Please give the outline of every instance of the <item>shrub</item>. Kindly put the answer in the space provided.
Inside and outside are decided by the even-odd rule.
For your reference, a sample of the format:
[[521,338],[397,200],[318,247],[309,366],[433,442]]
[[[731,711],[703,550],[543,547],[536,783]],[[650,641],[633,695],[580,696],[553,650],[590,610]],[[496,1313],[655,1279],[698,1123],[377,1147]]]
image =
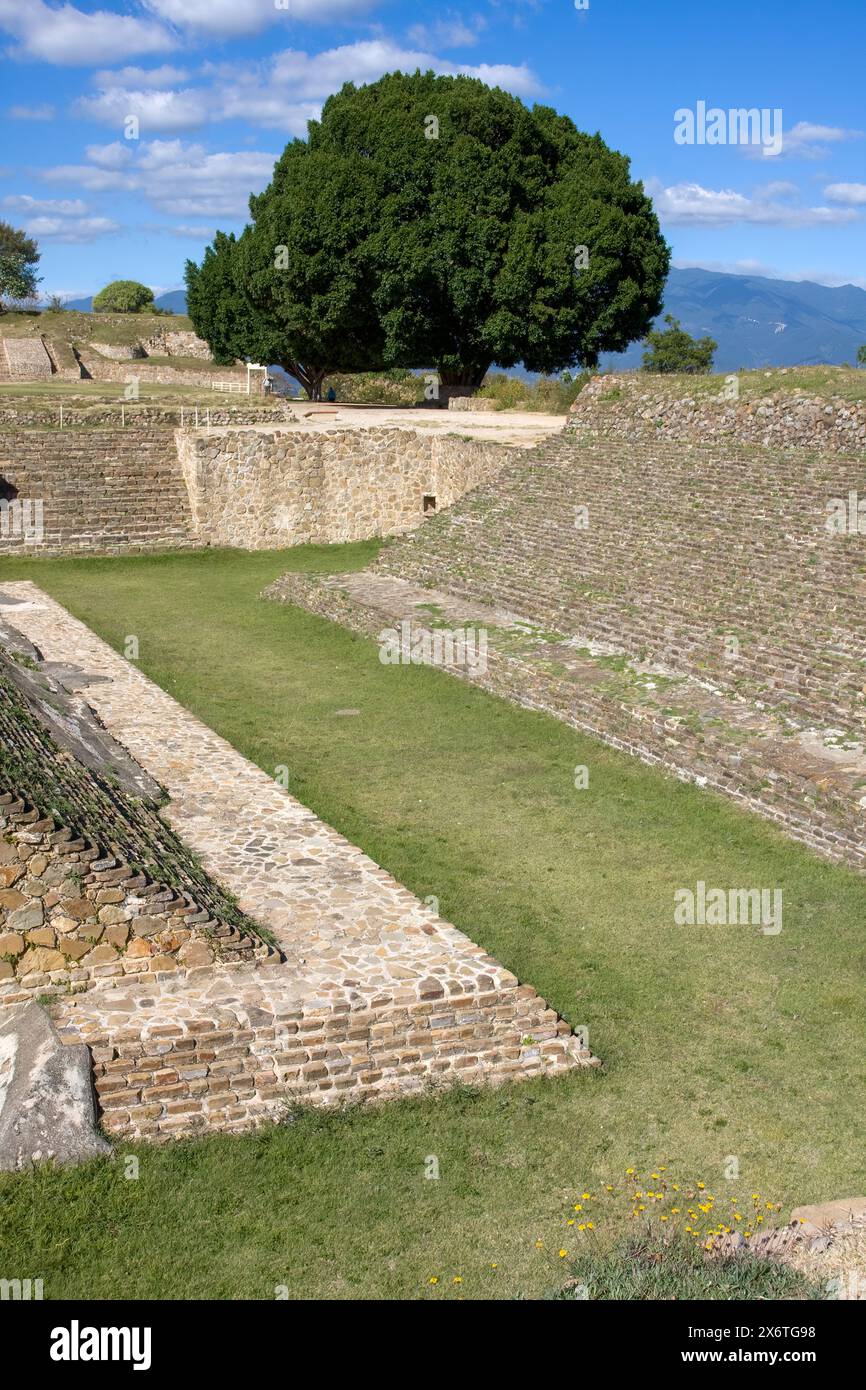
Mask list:
[[705,374],[711,372],[713,355],[719,345],[710,336],[697,340],[683,330],[679,321],[669,314],[664,317],[668,329],[651,331],[646,338],[647,349],[643,355],[643,370],[652,373],[672,373]]
[[127,280],[117,280],[108,285],[93,298],[93,311],[99,313],[128,313],[155,312],[153,291],[139,282]]

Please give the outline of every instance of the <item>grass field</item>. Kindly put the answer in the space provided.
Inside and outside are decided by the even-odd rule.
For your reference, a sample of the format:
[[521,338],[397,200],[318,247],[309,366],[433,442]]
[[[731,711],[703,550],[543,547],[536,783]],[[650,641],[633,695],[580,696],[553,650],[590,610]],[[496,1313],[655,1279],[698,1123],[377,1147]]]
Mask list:
[[[479,1093],[463,1091],[344,1114],[305,1113],[267,1134],[123,1151],[141,1159],[138,1182],[116,1161],[64,1173],[41,1172],[0,1180],[0,1268],[45,1279],[46,1297],[266,1298],[284,1284],[292,1297],[503,1297],[544,1294],[562,1281],[570,1261],[594,1241],[602,1251],[632,1223],[623,1178],[628,1166],[705,1182],[723,1207],[754,1192],[786,1206],[866,1191],[862,1120],[866,1104],[866,1045],[862,1023],[866,882],[852,872],[826,864],[724,801],[670,780],[542,715],[521,711],[430,668],[382,666],[375,645],[298,610],[259,599],[262,587],[287,569],[342,570],[366,563],[372,544],[274,553],[214,552],[112,560],[0,561],[0,581],[29,577],[118,647],[135,633],[146,673],[267,771],[288,765],[292,792],[397,876],[539,991],[574,1025],[583,1024],[605,1069]],[[674,890],[700,881],[727,887],[782,887],[785,919],[777,937],[749,927],[675,927]],[[593,1232],[566,1226],[577,1203],[593,1213]],[[589,767],[589,789],[574,790],[575,766]],[[427,1156],[439,1158],[439,1180],[424,1180]]]

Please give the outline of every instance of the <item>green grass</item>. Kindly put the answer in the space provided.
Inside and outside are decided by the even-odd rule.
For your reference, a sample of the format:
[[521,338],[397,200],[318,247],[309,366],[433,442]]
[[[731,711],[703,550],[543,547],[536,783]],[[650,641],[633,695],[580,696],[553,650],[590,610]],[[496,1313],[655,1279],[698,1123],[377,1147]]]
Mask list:
[[[737,372],[740,400],[760,400],[772,394],[778,393],[827,399],[838,397],[853,403],[866,401],[866,371],[853,366],[818,365],[805,367],[743,369]],[[662,398],[699,397],[703,395],[719,396],[727,373],[715,372],[705,375],[670,374],[664,375],[629,372],[628,377],[637,381],[641,391],[650,391]]]
[[558,1301],[600,1301],[733,1300],[737,1301],[824,1298],[823,1289],[794,1270],[771,1261],[739,1256],[707,1260],[688,1242],[682,1239],[666,1243],[657,1232],[640,1230],[636,1235],[622,1238],[613,1249],[599,1254],[588,1252],[572,1263],[567,1281],[550,1296]]
[[49,311],[12,311],[0,315],[0,337],[23,337],[45,335],[51,340],[56,338],[85,345],[90,339],[118,346],[130,346],[161,331],[192,331],[191,321],[185,315],[139,314],[94,314],[76,310]]
[[[865,1191],[866,1157],[860,1137],[866,1101],[866,1050],[862,1020],[866,881],[851,871],[828,865],[726,802],[668,779],[542,715],[522,711],[430,668],[382,666],[374,644],[286,605],[260,601],[260,589],[287,569],[329,571],[363,566],[376,549],[371,544],[273,553],[218,552],[107,560],[0,561],[0,581],[30,577],[118,648],[135,633],[145,672],[267,771],[288,764],[292,792],[421,895],[436,895],[442,913],[538,990],[574,1025],[584,1025],[604,1069],[477,1094],[462,1092],[333,1116],[307,1114],[268,1134],[151,1148],[140,1145],[141,1178],[131,1183],[117,1161],[67,1173],[5,1177],[0,1186],[0,1268],[45,1278],[47,1296],[270,1297],[276,1284],[287,1284],[293,1297],[541,1296],[563,1276],[555,1255],[575,1193],[614,1180],[627,1166],[667,1163],[726,1194],[725,1165],[736,1158],[743,1188],[790,1205]],[[777,937],[750,928],[675,927],[674,890],[699,881],[729,887],[783,887],[784,927]],[[598,1225],[601,1240],[621,1235],[623,1218],[611,1214]],[[439,1157],[440,1180],[424,1180],[425,1157]],[[574,790],[575,766],[589,767],[589,789]]]

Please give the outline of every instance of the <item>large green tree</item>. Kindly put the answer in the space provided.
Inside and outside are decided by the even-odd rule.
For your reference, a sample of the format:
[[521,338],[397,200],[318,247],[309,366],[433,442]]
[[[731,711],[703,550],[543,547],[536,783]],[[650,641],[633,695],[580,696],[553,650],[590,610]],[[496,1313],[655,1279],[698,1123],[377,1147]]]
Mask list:
[[355,171],[366,170],[377,197],[376,225],[362,251],[390,365],[436,364],[445,387],[477,387],[491,363],[548,372],[566,367],[595,365],[600,352],[620,350],[644,334],[659,310],[670,258],[649,199],[630,178],[628,160],[548,107],[527,108],[516,97],[471,78],[395,73],[363,88],[348,84],[326,103],[319,123],[310,123],[310,151],[348,159]]
[[23,231],[4,221],[0,221],[0,312],[3,312],[3,300],[26,301],[34,298],[38,281],[36,270],[40,257],[37,243]]
[[290,142],[277,164],[270,187],[250,200],[251,224],[237,241],[219,234],[200,267],[187,264],[188,308],[197,330],[213,347],[283,365],[316,397],[326,372],[435,365],[445,392],[475,390],[493,363],[545,372],[595,365],[601,352],[620,350],[645,334],[659,310],[670,257],[649,199],[630,177],[628,160],[548,107],[528,108],[516,98],[473,78],[393,73],[365,87],[348,84],[325,104],[320,121],[309,124],[309,140]]
[[249,201],[253,221],[238,239],[218,232],[201,265],[186,263],[187,310],[196,329],[222,363],[246,357],[281,366],[300,382],[312,399],[320,399],[323,379],[329,372],[374,370],[382,365],[382,333],[372,301],[364,249],[376,217],[376,201],[370,180],[343,158],[314,154],[304,142],[292,141],[277,163],[269,189]]

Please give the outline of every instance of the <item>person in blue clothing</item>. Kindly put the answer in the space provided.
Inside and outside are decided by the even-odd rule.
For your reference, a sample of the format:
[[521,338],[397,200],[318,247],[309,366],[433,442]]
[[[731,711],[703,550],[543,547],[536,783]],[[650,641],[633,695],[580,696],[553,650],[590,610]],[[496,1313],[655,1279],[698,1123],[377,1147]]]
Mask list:
[[335,390],[333,386],[330,386],[326,396],[326,400],[330,403],[336,402],[336,394]]

